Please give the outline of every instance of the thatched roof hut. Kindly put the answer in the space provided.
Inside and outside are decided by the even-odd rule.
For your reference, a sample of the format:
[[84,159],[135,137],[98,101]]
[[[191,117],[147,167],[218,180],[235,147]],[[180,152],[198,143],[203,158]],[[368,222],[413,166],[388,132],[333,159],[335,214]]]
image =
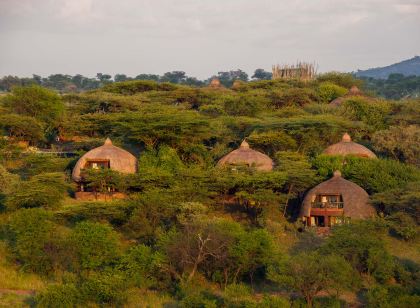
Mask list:
[[111,140],[108,137],[103,145],[93,149],[84,154],[78,161],[75,166],[73,170],[72,175],[73,180],[77,182],[81,180],[81,169],[94,168],[92,169],[101,168],[109,168],[113,170],[118,171],[122,173],[135,173],[137,170],[137,158],[127,151],[113,145]]
[[353,142],[349,134],[345,133],[343,136],[341,141],[326,148],[323,152],[323,154],[330,155],[341,155],[343,156],[350,155],[367,158],[377,158],[377,156],[370,150],[364,146],[360,144]]
[[352,86],[348,93],[341,97],[339,97],[330,102],[329,105],[334,106],[340,106],[345,100],[350,98],[353,97],[365,97],[364,95],[357,86]]
[[211,88],[212,88],[216,89],[223,88],[223,86],[218,78],[213,78],[210,83],[209,86]]
[[335,171],[333,178],[321,183],[310,190],[306,195],[303,202],[300,214],[301,218],[319,217],[326,216],[330,218],[333,217],[347,217],[353,219],[364,219],[372,217],[376,214],[376,212],[373,206],[369,204],[369,196],[366,191],[356,184],[343,178],[340,171]]
[[229,153],[219,160],[217,166],[243,166],[254,167],[260,171],[271,171],[273,168],[273,160],[268,156],[258,151],[251,149],[248,143],[244,140],[241,144],[239,148]]

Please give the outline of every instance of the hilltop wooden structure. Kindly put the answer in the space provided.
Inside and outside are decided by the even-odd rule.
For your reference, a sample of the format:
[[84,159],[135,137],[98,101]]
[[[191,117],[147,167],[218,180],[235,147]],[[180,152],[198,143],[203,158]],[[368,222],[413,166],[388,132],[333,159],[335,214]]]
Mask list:
[[[78,185],[78,192],[76,192],[76,199],[90,200],[93,199],[103,199],[107,197],[100,194],[89,191],[85,186],[85,182],[83,178],[83,170],[88,169],[109,169],[128,174],[137,172],[137,158],[127,151],[113,145],[111,140],[108,137],[103,145],[93,149],[84,154],[77,162],[72,172],[72,178]],[[123,198],[124,194],[116,192],[111,192],[111,198]]]
[[243,166],[252,167],[260,171],[271,171],[274,165],[273,160],[267,155],[255,150],[251,149],[248,143],[244,140],[241,144],[239,148],[229,153],[220,159],[217,166]]
[[341,141],[326,148],[323,152],[323,154],[328,155],[338,155],[345,156],[349,155],[366,158],[370,158],[374,159],[378,157],[370,150],[364,146],[360,144],[353,142],[349,134],[345,133],[343,136]]
[[307,81],[314,79],[316,74],[316,69],[315,64],[303,62],[299,62],[295,65],[272,65],[272,80],[281,79],[297,79]]
[[329,227],[346,222],[350,220],[365,219],[371,218],[375,216],[376,212],[373,206],[369,204],[369,196],[366,191],[356,184],[343,178],[340,171],[335,171],[333,177],[326,181],[321,183],[310,190],[306,195],[303,202],[300,214],[300,218],[302,219],[306,226]]

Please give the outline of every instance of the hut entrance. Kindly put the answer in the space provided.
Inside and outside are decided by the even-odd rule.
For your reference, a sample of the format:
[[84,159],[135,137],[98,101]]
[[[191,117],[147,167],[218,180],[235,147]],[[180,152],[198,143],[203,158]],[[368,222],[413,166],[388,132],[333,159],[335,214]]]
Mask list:
[[324,227],[326,226],[326,220],[324,216],[312,216],[311,219],[311,226]]

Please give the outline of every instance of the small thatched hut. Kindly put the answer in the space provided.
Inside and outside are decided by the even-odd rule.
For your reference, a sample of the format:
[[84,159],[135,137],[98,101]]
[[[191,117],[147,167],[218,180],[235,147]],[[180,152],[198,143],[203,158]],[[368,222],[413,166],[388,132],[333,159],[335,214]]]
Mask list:
[[[82,169],[109,169],[123,173],[136,173],[137,169],[137,158],[127,151],[113,145],[111,140],[108,137],[103,145],[93,149],[84,154],[77,162],[72,172],[72,179],[79,184],[79,193],[76,193],[76,198],[85,199],[92,199],[93,194],[89,192],[84,193],[84,189],[82,173]],[[117,198],[122,196],[122,194],[116,194]],[[97,193],[94,198],[98,199]]]
[[239,148],[229,153],[219,160],[217,166],[244,166],[253,167],[260,171],[271,171],[273,168],[273,160],[268,156],[258,151],[251,149],[248,143],[244,140],[241,144]]
[[374,153],[364,146],[360,144],[353,142],[349,134],[345,133],[343,136],[341,141],[326,148],[323,152],[323,154],[330,155],[341,155],[343,156],[350,155],[367,158],[378,158]]
[[209,86],[209,88],[218,89],[224,88],[219,79],[217,78],[213,78],[210,83]]
[[376,212],[373,206],[369,205],[369,196],[366,191],[356,184],[341,177],[341,171],[335,171],[334,176],[330,179],[317,185],[308,192],[305,197],[301,209],[300,216],[307,226],[330,227],[336,224],[340,224],[351,219],[365,219],[374,217]]

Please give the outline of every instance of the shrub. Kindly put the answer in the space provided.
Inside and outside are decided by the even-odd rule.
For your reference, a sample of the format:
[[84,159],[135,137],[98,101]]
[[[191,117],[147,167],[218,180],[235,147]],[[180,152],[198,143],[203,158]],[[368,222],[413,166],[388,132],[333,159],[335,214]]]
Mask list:
[[36,307],[45,308],[54,308],[59,307],[68,308],[72,308],[82,304],[82,299],[80,295],[80,292],[74,284],[67,284],[63,285],[51,285],[45,290],[37,295],[35,299]]
[[384,231],[384,226],[368,221],[364,221],[335,227],[332,234],[327,240],[321,250],[325,253],[334,253],[343,257],[360,273],[365,273],[372,274],[376,279],[382,283],[393,277],[394,271],[396,265],[394,260],[385,248],[383,241],[380,237],[380,233]]
[[54,247],[53,243],[55,227],[51,220],[52,216],[50,213],[42,209],[20,209],[11,216],[9,223],[9,227],[11,232],[10,243],[17,259],[23,264],[23,268],[32,271],[43,274],[48,274],[52,269],[52,261],[51,257],[48,253],[48,247],[52,249]]
[[311,89],[307,88],[291,88],[279,91],[281,90],[276,90],[272,92],[270,96],[271,100],[271,103],[274,107],[279,108],[289,106],[303,106],[315,102],[319,102],[320,99],[316,92]]
[[418,232],[418,227],[414,219],[408,215],[402,212],[398,212],[386,218],[390,227],[391,231],[397,235],[405,240],[412,240],[417,236]]
[[118,234],[109,226],[103,224],[85,221],[77,224],[70,236],[70,244],[75,255],[76,268],[83,270],[93,270],[102,268],[114,261],[119,254]]
[[220,116],[226,114],[224,110],[221,106],[215,104],[211,104],[209,105],[205,105],[201,106],[199,110],[202,114],[214,117]]
[[346,88],[339,86],[331,82],[323,82],[319,85],[318,90],[318,94],[322,100],[322,101],[326,102],[330,102],[333,100],[346,94],[348,91]]
[[389,117],[391,111],[391,107],[390,103],[384,101],[376,102],[370,102],[363,98],[355,97],[345,100],[344,102],[340,107],[342,111],[344,116],[356,121],[361,121],[372,127],[374,129],[384,129],[387,125],[387,117]]
[[96,273],[90,276],[81,282],[79,289],[81,294],[83,297],[85,302],[93,302],[102,305],[110,306],[115,307],[120,307],[126,302],[127,298],[127,292],[126,294],[127,286],[124,278],[120,273],[113,271],[101,271],[100,273]]
[[359,87],[363,85],[363,81],[359,79],[356,79],[351,73],[329,72],[327,73],[321,74],[317,77],[317,81],[324,82],[330,82],[344,88],[349,89],[354,85]]
[[126,255],[123,256],[120,262],[119,267],[124,273],[127,278],[134,286],[142,288],[148,288],[156,285],[159,274],[160,265],[163,261],[163,257],[158,253],[152,252],[151,248],[147,246],[143,245],[138,245],[131,248]]
[[235,97],[232,96],[224,101],[224,108],[227,114],[234,116],[254,116],[260,111],[262,107],[258,101],[242,94],[241,96]]
[[108,84],[103,87],[103,91],[108,92],[121,94],[126,95],[133,95],[137,93],[145,92],[150,91],[171,91],[175,90],[179,87],[170,83],[158,83],[154,81],[144,80],[135,80],[133,81],[128,81]]

